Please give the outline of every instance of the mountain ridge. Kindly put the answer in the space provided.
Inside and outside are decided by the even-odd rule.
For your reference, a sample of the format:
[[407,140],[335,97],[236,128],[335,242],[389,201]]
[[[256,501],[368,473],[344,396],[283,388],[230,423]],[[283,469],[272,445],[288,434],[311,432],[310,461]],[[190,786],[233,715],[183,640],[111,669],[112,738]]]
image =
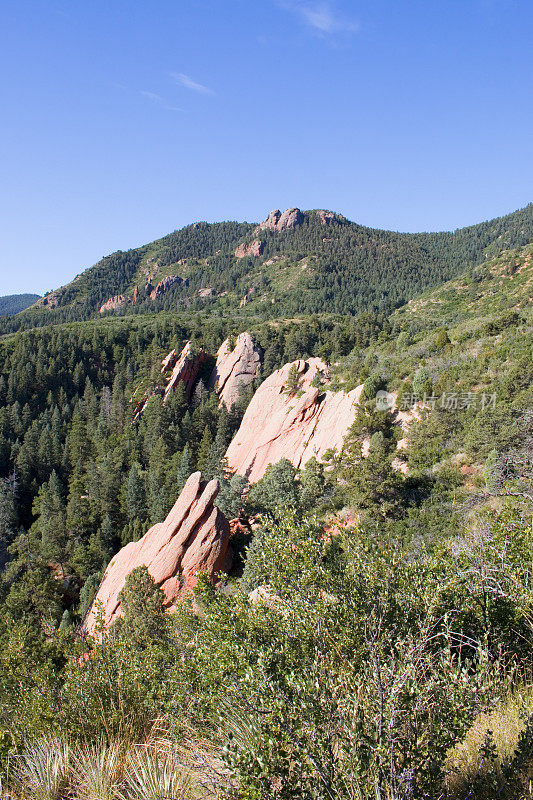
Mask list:
[[207,306],[218,313],[255,314],[271,318],[273,314],[324,313],[356,314],[364,310],[391,311],[426,290],[451,279],[502,250],[524,245],[533,240],[533,203],[510,214],[450,232],[424,233],[401,233],[364,227],[334,212],[323,209],[304,211],[294,207],[282,212],[276,209],[261,223],[235,222],[196,222],[140,247],[111,254],[46,296],[6,326],[3,332],[57,322],[90,319],[102,313],[145,313],[163,310],[201,311]]

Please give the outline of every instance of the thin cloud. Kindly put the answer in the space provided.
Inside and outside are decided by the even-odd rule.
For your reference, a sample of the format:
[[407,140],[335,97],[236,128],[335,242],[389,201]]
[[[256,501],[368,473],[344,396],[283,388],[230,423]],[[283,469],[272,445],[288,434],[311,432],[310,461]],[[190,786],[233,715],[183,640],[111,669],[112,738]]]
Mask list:
[[281,7],[294,13],[300,18],[302,22],[319,34],[324,36],[345,33],[355,33],[360,27],[358,22],[344,17],[335,9],[331,3],[325,2],[308,2],[305,0],[280,0],[279,4]]
[[160,106],[166,110],[172,111],[183,112],[184,109],[170,105],[163,97],[155,93],[147,91],[140,90],[140,94],[152,102]]
[[199,83],[195,81],[189,76],[183,73],[176,73],[172,72],[170,74],[173,79],[180,85],[190,90],[198,93],[207,94],[215,94],[212,90],[204,85]]

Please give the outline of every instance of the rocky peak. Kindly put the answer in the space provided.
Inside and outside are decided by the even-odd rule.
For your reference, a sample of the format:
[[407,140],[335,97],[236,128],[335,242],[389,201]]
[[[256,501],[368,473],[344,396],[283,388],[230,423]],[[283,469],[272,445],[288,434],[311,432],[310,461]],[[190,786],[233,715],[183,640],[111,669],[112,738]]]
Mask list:
[[209,388],[217,391],[221,401],[229,410],[237,399],[242,388],[248,385],[258,376],[262,362],[262,349],[254,342],[252,337],[247,331],[237,337],[235,344],[232,350],[230,340],[226,339],[218,350],[216,364],[210,377]]
[[278,209],[271,211],[267,219],[258,226],[260,230],[270,230],[279,232],[284,230],[291,229],[301,224],[304,220],[304,213],[299,209],[294,207],[282,212]]
[[314,212],[320,221],[323,225],[342,224],[346,222],[346,218],[339,214],[327,210],[319,209]]
[[215,582],[219,574],[231,569],[230,527],[227,519],[214,504],[220,487],[216,479],[207,483],[201,480],[201,473],[196,472],[189,477],[175,504],[164,521],[151,527],[139,541],[129,543],[114,556],[107,568],[92,605],[82,624],[81,632],[91,636],[95,633],[99,607],[103,610],[103,620],[106,627],[122,614],[118,597],[130,572],[140,566],[145,566],[155,582],[164,591],[166,607],[172,608],[178,597],[195,585],[197,572],[207,573],[211,581]]

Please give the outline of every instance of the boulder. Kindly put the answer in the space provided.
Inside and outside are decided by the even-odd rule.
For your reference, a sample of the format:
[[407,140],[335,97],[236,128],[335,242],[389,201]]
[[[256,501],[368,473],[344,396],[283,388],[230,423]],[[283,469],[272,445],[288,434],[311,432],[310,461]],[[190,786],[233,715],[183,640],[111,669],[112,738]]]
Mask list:
[[196,472],[190,476],[174,506],[163,523],[152,526],[139,541],[130,543],[121,549],[108,565],[94,601],[81,626],[81,632],[87,635],[94,635],[99,611],[103,610],[103,622],[108,627],[121,613],[119,594],[130,572],[140,566],[145,566],[155,582],[164,591],[166,607],[171,608],[179,596],[188,591],[195,585],[197,572],[207,573],[211,581],[215,581],[220,573],[230,570],[232,559],[229,522],[214,504],[219,488],[218,481],[202,482],[200,473]]
[[242,388],[247,386],[258,376],[262,362],[263,351],[253,340],[249,333],[244,332],[237,337],[234,348],[232,350],[229,339],[225,340],[218,350],[216,364],[209,379],[208,388],[216,390],[222,402],[229,410],[237,399]]
[[115,310],[125,305],[129,300],[123,295],[117,295],[109,298],[99,309],[99,313],[102,313]]
[[[356,416],[356,406],[362,391],[362,385],[349,392],[333,392],[322,386],[312,386],[316,375],[323,380],[327,374],[326,365],[318,358],[294,361],[270,375],[260,386],[249,404],[240,426],[226,453],[228,465],[231,470],[245,476],[253,483],[263,477],[268,466],[286,457],[297,468],[302,468],[310,458],[314,457],[320,460],[329,449],[342,449],[344,439]],[[296,367],[299,375],[299,384],[295,394],[289,394],[287,387],[288,376],[292,367]]]
[[286,210],[282,213],[279,209],[274,210],[269,214],[268,218],[257,227],[261,230],[270,230],[279,232],[284,230],[291,229],[301,224],[304,220],[304,213],[299,209],[295,207]]

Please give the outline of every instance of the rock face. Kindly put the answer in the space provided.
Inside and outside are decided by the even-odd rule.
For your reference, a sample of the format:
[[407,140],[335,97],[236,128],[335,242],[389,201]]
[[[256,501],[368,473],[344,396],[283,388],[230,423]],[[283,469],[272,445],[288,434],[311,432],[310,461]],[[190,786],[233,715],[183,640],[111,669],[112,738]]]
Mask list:
[[120,603],[118,596],[130,572],[140,566],[145,566],[157,585],[161,587],[165,595],[165,605],[171,608],[178,596],[194,586],[197,572],[207,572],[211,580],[215,581],[219,573],[231,569],[232,555],[229,543],[230,535],[229,523],[222,513],[214,504],[219,488],[218,481],[202,482],[201,473],[191,474],[174,506],[163,523],[156,524],[137,542],[130,543],[121,549],[108,565],[92,606],[82,625],[82,632],[89,635],[94,634],[97,620],[98,608],[103,608],[105,625],[109,626],[121,613]]
[[[185,383],[186,396],[189,401],[197,378],[200,367],[207,354],[201,349],[195,353],[189,340],[178,356],[175,348],[161,361],[161,374],[173,370],[162,390],[164,403],[180,382]],[[134,395],[132,402],[134,407],[133,412],[133,421],[138,420],[148,402],[159,390],[155,387],[145,392],[140,398]]]
[[[299,360],[275,372],[261,384],[250,403],[239,428],[226,453],[229,468],[255,482],[263,476],[268,466],[286,457],[298,468],[303,467],[311,457],[322,458],[327,450],[333,448],[340,450],[346,435],[356,416],[355,405],[358,401],[363,387],[359,386],[349,393],[328,391],[311,385],[315,375],[326,373],[326,365],[318,358],[311,358],[307,361]],[[297,394],[292,395],[287,392],[287,380],[292,366],[297,368],[300,378]]]
[[346,220],[343,216],[327,210],[320,209],[315,212],[317,216],[323,225],[340,224],[346,222]]
[[103,313],[109,311],[115,310],[125,305],[129,300],[123,295],[117,295],[109,298],[99,309],[99,313]]
[[264,249],[264,243],[256,239],[251,242],[239,244],[234,253],[235,257],[239,259],[250,256],[253,257],[258,257],[263,253]]
[[180,382],[184,382],[185,386],[187,399],[191,399],[190,398],[200,367],[206,356],[205,352],[201,348],[196,354],[193,350],[191,342],[189,340],[177,358],[176,351],[172,351],[162,362],[162,372],[172,368],[172,373],[164,390],[164,402]]
[[304,220],[304,215],[300,209],[294,207],[282,212],[278,209],[274,210],[269,214],[268,218],[259,225],[259,229],[264,230],[281,231],[293,228],[301,224]]
[[182,277],[169,275],[164,278],[157,284],[155,288],[150,291],[150,297],[153,301],[164,294],[172,285],[184,283]]
[[229,340],[224,341],[218,351],[216,364],[210,377],[208,388],[216,390],[222,402],[229,410],[237,399],[242,388],[247,386],[258,376],[262,361],[263,354],[261,349],[253,340],[249,333],[244,332],[237,337],[235,347],[231,349]]

